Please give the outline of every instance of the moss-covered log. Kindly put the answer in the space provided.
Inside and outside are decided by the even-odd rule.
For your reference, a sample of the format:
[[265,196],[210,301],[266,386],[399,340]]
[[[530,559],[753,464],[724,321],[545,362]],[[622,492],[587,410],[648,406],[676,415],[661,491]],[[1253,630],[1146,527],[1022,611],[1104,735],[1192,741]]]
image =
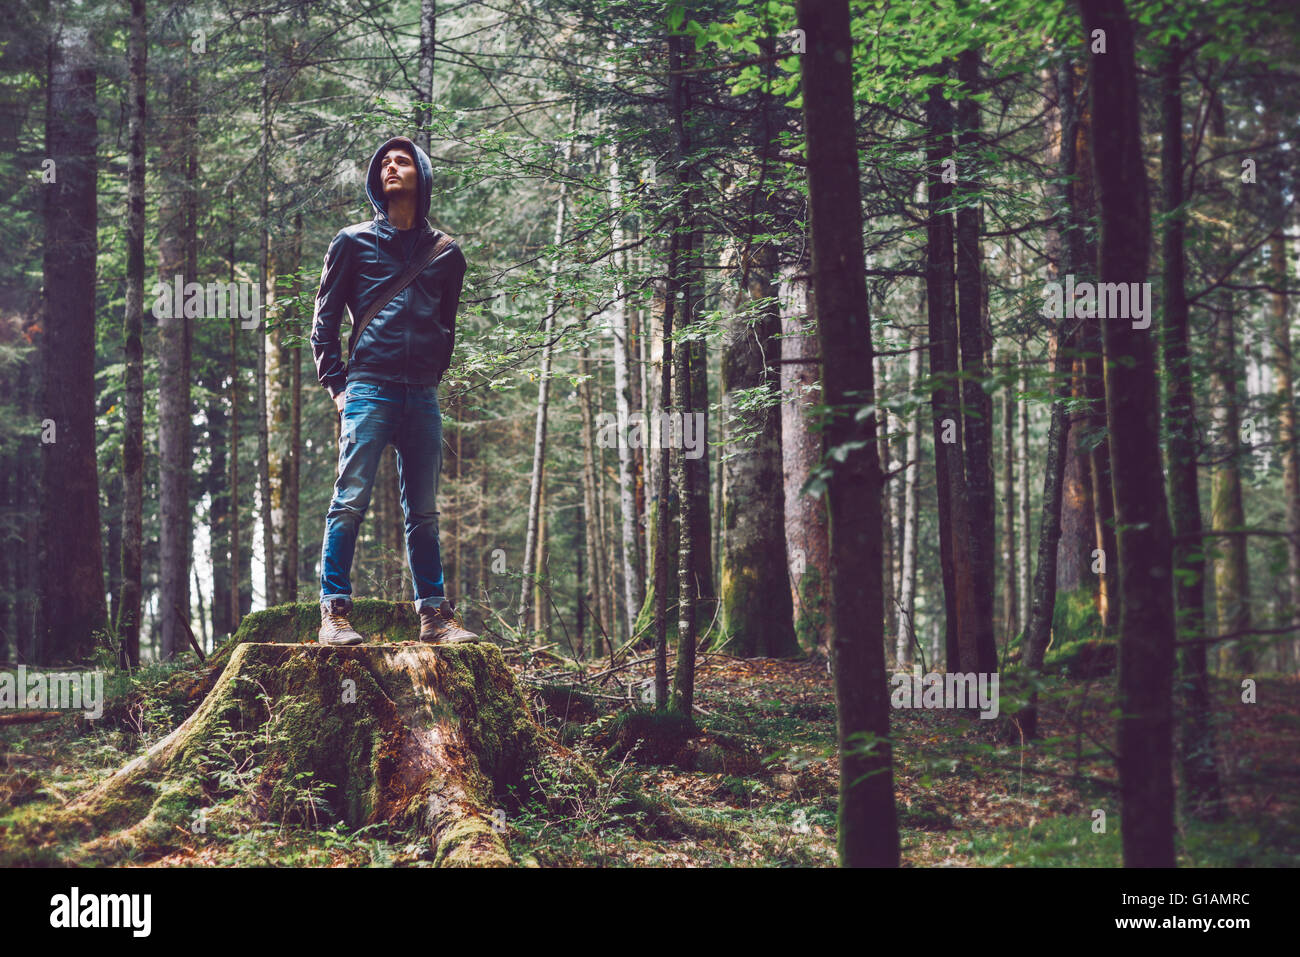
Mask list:
[[344,647],[243,642],[236,646],[223,673],[200,707],[168,737],[75,802],[68,811],[93,832],[111,831],[114,843],[152,829],[190,828],[197,814],[231,788],[231,773],[247,760],[253,771],[238,786],[247,800],[272,819],[331,816],[355,827],[382,821],[425,830],[433,840],[436,864],[510,865],[503,837],[504,817],[493,813],[538,754],[539,728],[495,645],[368,644]]

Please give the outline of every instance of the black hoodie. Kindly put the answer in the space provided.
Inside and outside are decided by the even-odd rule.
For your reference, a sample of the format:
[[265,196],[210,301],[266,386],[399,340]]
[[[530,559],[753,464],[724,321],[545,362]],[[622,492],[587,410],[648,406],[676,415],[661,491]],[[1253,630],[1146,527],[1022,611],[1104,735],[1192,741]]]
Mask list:
[[[455,241],[424,269],[413,281],[378,312],[365,329],[359,342],[355,340],[356,324],[372,304],[379,289],[400,274],[415,257],[427,255],[442,234],[428,223],[432,183],[432,165],[426,153],[406,137],[393,137],[377,149],[370,161],[365,190],[376,213],[371,221],[351,225],[338,232],[327,249],[316,301],[311,340],[318,378],[333,398],[341,393],[349,380],[395,383],[424,386],[438,384],[450,362],[455,338],[455,322],[466,265],[465,258]],[[417,171],[417,226],[411,231],[400,231],[388,221],[381,177],[381,159],[392,148],[404,148],[415,158]],[[339,335],[345,305],[352,317],[348,365],[343,364]]]

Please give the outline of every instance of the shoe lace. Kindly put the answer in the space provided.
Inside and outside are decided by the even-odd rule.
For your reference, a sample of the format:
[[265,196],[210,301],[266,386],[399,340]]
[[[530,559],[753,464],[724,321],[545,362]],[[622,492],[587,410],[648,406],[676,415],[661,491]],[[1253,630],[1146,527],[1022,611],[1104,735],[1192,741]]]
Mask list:
[[347,616],[340,614],[328,613],[328,617],[330,621],[334,626],[344,628],[350,628],[350,623]]

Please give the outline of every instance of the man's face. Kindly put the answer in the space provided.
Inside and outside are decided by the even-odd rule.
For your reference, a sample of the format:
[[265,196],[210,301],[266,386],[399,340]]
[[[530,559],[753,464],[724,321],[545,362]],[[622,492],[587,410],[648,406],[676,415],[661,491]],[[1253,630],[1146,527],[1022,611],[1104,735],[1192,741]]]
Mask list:
[[412,156],[404,150],[396,148],[387,152],[381,162],[381,178],[385,198],[404,194],[414,197],[416,193],[417,175],[415,164]]

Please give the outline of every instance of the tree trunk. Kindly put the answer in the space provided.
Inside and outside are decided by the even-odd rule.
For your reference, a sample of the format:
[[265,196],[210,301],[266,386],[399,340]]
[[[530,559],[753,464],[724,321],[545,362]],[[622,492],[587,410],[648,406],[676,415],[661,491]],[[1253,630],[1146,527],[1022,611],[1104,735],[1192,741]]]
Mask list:
[[[259,245],[258,275],[260,298],[263,306],[256,334],[257,340],[256,365],[258,487],[263,545],[263,574],[266,607],[272,607],[279,603],[276,581],[275,531],[272,518],[272,501],[268,422],[267,350],[267,306],[273,299],[273,278],[270,271],[269,254],[269,212],[271,129],[269,67],[264,63],[261,75],[261,107],[259,156],[260,172],[258,191],[260,208],[258,225]],[[262,56],[267,59],[270,55],[267,17],[262,15]]]
[[1009,354],[1003,354],[1002,361],[1006,383],[1003,388],[1002,429],[1002,475],[1003,497],[1002,532],[1002,586],[1003,598],[1002,631],[1004,646],[1009,647],[1011,642],[1018,634],[1017,579],[1015,455],[1015,440],[1017,417],[1017,405],[1013,380],[1013,362]]
[[[1189,337],[1189,313],[1185,285],[1186,264],[1183,174],[1182,53],[1175,41],[1166,49],[1161,69],[1162,105],[1162,194],[1165,219],[1162,241],[1164,261],[1163,353],[1166,390],[1169,501],[1173,533],[1174,591],[1178,634],[1190,640],[1205,638],[1205,544],[1202,534],[1197,464],[1198,436]],[[1184,673],[1190,686],[1184,723],[1182,763],[1190,806],[1212,818],[1219,818],[1224,811],[1216,773],[1210,696],[1205,668],[1205,644],[1193,644],[1184,649]]]
[[128,144],[127,286],[123,334],[124,371],[123,446],[121,543],[120,560],[121,589],[115,622],[121,642],[118,666],[136,668],[140,659],[139,641],[142,604],[143,496],[143,314],[144,249],[146,221],[145,161],[147,25],[144,0],[132,0],[128,59],[130,72]]
[[821,499],[803,493],[803,488],[820,462],[821,434],[815,430],[814,410],[821,400],[815,293],[807,277],[808,264],[805,258],[789,268],[784,280],[782,297],[781,380],[782,395],[787,397],[781,406],[783,477],[786,553],[792,591],[796,635],[805,649],[829,656],[831,632],[825,599],[830,567],[825,508]]
[[[192,454],[190,386],[189,323],[180,302],[158,317],[159,378],[158,384],[160,541],[159,556],[161,635],[161,658],[168,662],[189,645],[178,609],[187,623],[190,617],[189,572],[191,561],[191,543],[188,532],[191,507],[189,491]],[[165,131],[160,144],[160,161],[164,179],[159,201],[159,282],[174,289],[178,276],[182,285],[197,279],[186,272],[188,167],[187,121],[188,110],[184,76],[172,76],[165,100],[172,116],[160,127]]]
[[[674,457],[674,480],[679,506],[678,589],[678,649],[670,710],[680,712],[689,727],[693,722],[695,647],[697,632],[697,606],[705,585],[698,554],[701,549],[707,553],[707,510],[703,524],[698,521],[701,501],[697,493],[701,471],[687,458],[684,443]],[[683,188],[682,218],[687,228],[679,259],[684,334],[694,325],[693,298],[700,275],[699,248],[701,232],[694,216],[698,192],[688,117],[691,110],[690,82],[681,70],[690,69],[690,58],[683,55],[683,35],[674,32],[668,39],[672,115],[679,168],[679,185]],[[697,400],[695,389],[698,384],[695,350],[687,340],[674,351],[675,404],[685,433],[686,422],[696,415],[696,405],[707,405],[707,393]],[[707,496],[707,454],[701,457]]]
[[[1121,617],[1119,661],[1119,698],[1118,761],[1123,823],[1122,836],[1125,866],[1174,867],[1174,795],[1172,771],[1172,690],[1175,630],[1172,543],[1161,465],[1158,388],[1152,335],[1126,321],[1103,322],[1104,352],[1117,361],[1107,371],[1106,391],[1119,548]],[[1090,81],[1093,115],[1107,118],[1094,126],[1093,164],[1100,212],[1099,278],[1102,283],[1145,283],[1150,235],[1150,217],[1141,143],[1133,26],[1121,0],[1080,0],[1086,38],[1103,29],[1108,52],[1093,56]]]
[[[1058,593],[1068,593],[1085,587],[1092,591],[1090,568],[1095,541],[1095,520],[1090,455],[1084,444],[1084,429],[1089,417],[1087,410],[1071,413],[1067,435],[1060,524],[1061,536],[1058,548],[1056,589]],[[1072,355],[1070,371],[1071,383],[1069,397],[1078,405],[1086,398],[1085,363],[1083,355]],[[1078,341],[1081,346],[1084,332],[1081,325]],[[1071,354],[1082,350],[1070,349]]]
[[[590,381],[585,378],[578,386],[583,452],[583,507],[586,557],[589,570],[590,611],[593,621],[593,634],[608,633],[611,623],[604,603],[598,570],[605,565],[604,543],[600,540],[596,506],[597,486],[593,442],[594,418],[592,412]],[[581,347],[579,371],[585,377],[591,373],[589,350],[585,344]],[[593,642],[593,647],[598,647],[598,642]]]
[[[953,168],[952,109],[937,85],[931,88],[926,107],[929,136],[926,148],[928,194],[927,259],[926,295],[930,341],[930,366],[938,512],[947,627],[945,645],[948,671],[978,672],[976,584],[972,562],[970,528],[963,453],[961,395],[957,382],[959,370],[952,213],[945,211],[953,191],[944,174]],[[946,75],[946,64],[939,72]]]
[[[626,267],[626,253],[617,251],[624,243],[624,232],[621,219],[622,187],[618,149],[616,143],[610,143],[610,206],[615,211],[611,232],[611,246],[616,251],[611,257],[611,265],[615,271],[611,347],[613,363],[617,421],[621,436],[628,427],[629,417],[633,407],[629,374],[629,330],[624,275]],[[635,621],[644,602],[644,565],[641,559],[637,522],[634,450],[621,438],[618,444],[621,559],[623,572],[625,617],[629,637],[634,631]]]
[[37,664],[76,662],[92,652],[94,631],[107,623],[100,524],[96,445],[95,302],[97,251],[97,161],[96,44],[90,28],[60,21],[49,49],[45,156],[56,158],[55,179],[43,185],[45,241],[43,261],[44,321],[40,344],[42,359],[40,529],[42,627],[38,629]]
[[[894,619],[897,608],[897,593],[894,588],[894,572],[895,558],[893,540],[895,521],[892,504],[896,476],[891,476],[892,460],[890,440],[890,411],[882,406],[879,410],[880,439],[878,443],[881,472],[885,482],[885,490],[881,497],[882,519],[882,606],[884,614],[884,639],[887,652],[895,648]],[[886,389],[887,375],[883,358],[876,355],[873,364],[873,373],[877,391],[883,393]]]
[[[547,300],[538,388],[537,409],[522,580],[518,616],[518,629],[522,633],[528,625],[530,593],[533,586],[535,551],[537,545],[539,514],[546,448],[547,424],[554,316],[560,307],[556,277],[559,272],[559,248],[563,240],[568,186],[567,179],[561,181],[557,198],[553,242],[555,249],[550,268],[550,292]],[[566,172],[572,159],[574,142],[571,135],[566,142],[563,165]],[[576,130],[577,124],[576,104],[570,116],[570,135]]]
[[[1026,620],[1029,613],[1031,597],[1030,587],[1032,568],[1030,559],[1031,521],[1029,439],[1030,407],[1027,403],[1019,411],[1016,443],[1019,466],[1018,478],[1020,531],[1018,573],[1018,605],[1021,621]],[[1029,393],[1029,371],[1027,350],[1022,346],[1017,353],[1020,369],[1020,389],[1022,393]]]
[[[230,363],[229,367],[230,441],[229,515],[230,529],[230,625],[234,630],[239,627],[243,614],[241,567],[245,568],[241,546],[241,536],[239,422],[239,402],[240,382],[238,360],[238,336],[240,320],[232,311],[230,326]],[[228,281],[233,284],[235,280],[235,245],[236,229],[232,191],[227,193],[229,246],[228,257]]]
[[[437,0],[420,0],[420,39],[415,97],[418,102],[431,103],[435,63],[437,13]],[[431,153],[431,142],[430,133],[426,128],[431,118],[430,110],[418,107],[415,112],[415,142],[427,153]]]
[[[915,622],[915,600],[916,596],[919,504],[917,481],[921,470],[920,459],[922,420],[920,409],[915,407],[908,422],[904,477],[903,540],[901,550],[901,575],[896,659],[900,670],[911,671],[913,657],[913,649],[917,642]],[[914,394],[920,380],[921,346],[909,336],[908,378],[907,395]]]
[[[1281,183],[1272,183],[1270,187],[1276,223],[1269,240],[1269,258],[1272,284],[1270,337],[1275,390],[1279,407],[1277,419],[1277,439],[1283,467],[1283,484],[1287,530],[1290,534],[1287,544],[1287,586],[1283,593],[1289,597],[1290,623],[1300,628],[1300,432],[1297,428],[1294,355],[1287,288],[1292,278],[1287,251],[1285,195]],[[1265,111],[1265,123],[1270,138],[1276,135],[1276,116],[1271,108]]]
[[[992,462],[993,403],[991,395],[984,387],[989,349],[980,229],[980,204],[963,203],[956,213],[956,276],[962,380],[963,435],[965,494],[969,527],[957,526],[957,535],[968,537],[973,595],[971,605],[974,620],[969,628],[974,644],[974,658],[962,661],[962,672],[995,673],[998,667],[994,620],[996,577],[996,504]],[[980,89],[980,55],[973,47],[959,53],[956,72],[966,91],[957,108],[958,141],[962,163],[968,166],[957,177],[967,193],[981,189],[972,171],[981,144],[979,103],[971,96]]]
[[874,402],[872,347],[862,243],[862,218],[853,98],[852,45],[848,0],[823,3],[799,0],[798,21],[807,38],[808,55],[803,58],[803,102],[808,151],[808,181],[812,235],[813,278],[818,304],[825,404],[831,409],[823,445],[832,469],[826,490],[831,562],[830,596],[840,764],[839,859],[842,866],[898,866],[899,838],[894,798],[881,599],[880,561],[882,479],[878,462],[875,413],[860,418],[856,413]]
[[752,238],[742,252],[739,267],[743,284],[726,324],[722,356],[723,428],[727,437],[723,467],[722,621],[729,651],[743,657],[786,657],[798,654],[786,561],[780,412],[779,405],[748,412],[736,408],[736,390],[778,390],[781,320],[774,280],[776,249],[769,241],[754,249]]

